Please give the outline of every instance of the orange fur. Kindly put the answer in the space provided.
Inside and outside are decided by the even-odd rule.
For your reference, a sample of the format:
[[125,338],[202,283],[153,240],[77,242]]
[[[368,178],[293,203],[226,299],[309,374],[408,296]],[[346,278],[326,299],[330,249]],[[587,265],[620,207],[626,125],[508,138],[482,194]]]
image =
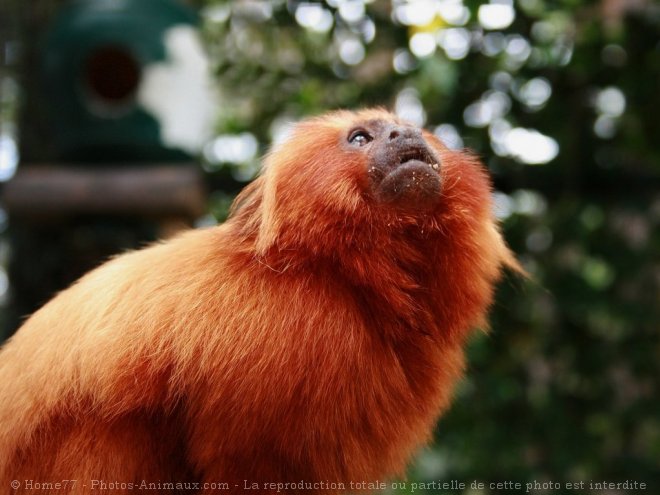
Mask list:
[[269,153],[263,173],[238,196],[230,219],[222,226],[187,233],[171,241],[117,257],[87,275],[35,313],[0,352],[0,493],[7,493],[10,480],[78,480],[74,493],[90,492],[91,480],[122,482],[150,481],[225,482],[243,487],[244,481],[261,483],[259,492],[268,493],[263,482],[319,481],[342,482],[376,480],[402,473],[415,450],[428,441],[437,416],[448,406],[453,385],[463,371],[463,346],[470,330],[483,324],[502,266],[516,264],[500,235],[491,212],[490,187],[486,172],[472,155],[448,150],[430,133],[423,136],[441,160],[442,193],[438,205],[428,212],[410,212],[373,201],[368,193],[363,155],[337,145],[353,123],[370,119],[397,120],[381,109],[355,113],[339,112],[298,124],[289,140]]

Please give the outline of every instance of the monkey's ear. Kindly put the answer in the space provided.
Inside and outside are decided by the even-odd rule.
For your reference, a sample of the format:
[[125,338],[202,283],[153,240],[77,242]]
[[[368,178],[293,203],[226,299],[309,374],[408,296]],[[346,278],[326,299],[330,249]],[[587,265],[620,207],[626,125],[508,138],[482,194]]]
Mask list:
[[250,239],[255,245],[258,254],[262,254],[273,244],[274,230],[267,228],[268,224],[273,222],[274,196],[273,186],[268,186],[269,182],[264,171],[242,190],[236,197],[231,205],[227,222],[233,224],[243,239]]
[[263,255],[275,243],[279,226],[275,212],[276,204],[276,182],[274,178],[274,171],[268,167],[263,170],[261,174],[243,189],[237,196],[231,206],[227,222],[234,224],[241,236],[254,242],[256,254]]
[[278,237],[279,227],[278,215],[276,214],[277,202],[277,184],[276,173],[277,169],[273,167],[267,167],[261,177],[262,181],[261,195],[261,199],[258,211],[259,223],[255,247],[256,251],[258,255],[264,255],[275,243]]

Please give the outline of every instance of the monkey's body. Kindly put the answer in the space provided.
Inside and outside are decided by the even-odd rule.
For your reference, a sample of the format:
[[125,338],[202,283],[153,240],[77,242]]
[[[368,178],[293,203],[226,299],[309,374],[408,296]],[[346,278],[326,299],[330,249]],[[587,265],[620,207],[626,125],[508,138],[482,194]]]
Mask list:
[[[256,483],[262,493],[271,491],[263,483],[300,481],[342,483],[369,481],[402,473],[412,453],[429,439],[435,420],[449,402],[452,386],[462,372],[462,347],[470,328],[482,323],[501,265],[513,262],[497,231],[490,212],[488,180],[475,162],[432,143],[443,164],[443,202],[422,214],[381,205],[367,208],[345,183],[348,165],[334,164],[332,159],[275,151],[263,175],[243,192],[229,221],[220,227],[190,232],[174,240],[116,258],[86,276],[31,317],[0,354],[0,493],[13,480],[78,480],[74,492],[89,492],[95,481],[129,484],[142,482],[189,482],[226,483],[233,492]],[[318,136],[302,128],[289,146],[306,150],[307,140],[327,141],[337,126],[330,117]],[[392,118],[379,110],[341,118]],[[320,159],[329,170],[318,179]],[[299,179],[308,191],[299,191]]]

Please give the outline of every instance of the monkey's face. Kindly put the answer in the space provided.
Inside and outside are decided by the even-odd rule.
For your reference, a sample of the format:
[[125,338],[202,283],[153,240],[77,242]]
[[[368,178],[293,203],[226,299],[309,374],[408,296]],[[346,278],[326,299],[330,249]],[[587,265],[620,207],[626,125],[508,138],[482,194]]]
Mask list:
[[368,177],[367,186],[370,194],[374,200],[405,209],[425,209],[433,207],[440,199],[442,182],[440,172],[440,158],[427,141],[422,130],[410,124],[400,122],[392,118],[378,118],[357,122],[345,132],[345,146],[349,152],[362,155],[364,159],[356,161],[364,165],[364,171]]

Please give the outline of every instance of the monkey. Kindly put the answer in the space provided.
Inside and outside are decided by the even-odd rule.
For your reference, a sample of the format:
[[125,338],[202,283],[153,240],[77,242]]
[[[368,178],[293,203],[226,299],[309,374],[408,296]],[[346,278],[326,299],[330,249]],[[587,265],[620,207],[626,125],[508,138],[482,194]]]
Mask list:
[[229,492],[275,493],[272,483],[310,482],[312,494],[349,492],[352,484],[401,476],[416,451],[430,441],[435,423],[450,404],[453,387],[465,372],[464,346],[475,329],[485,328],[495,288],[505,269],[520,269],[504,240],[492,211],[490,177],[473,153],[448,149],[435,135],[402,120],[381,107],[353,112],[342,110],[300,121],[285,141],[268,151],[261,174],[236,197],[226,223],[209,228],[192,230],[173,239],[115,257],[89,273],[35,312],[0,351],[0,493],[31,493],[26,480],[76,480],[59,493],[88,493],[112,481],[116,492],[128,493],[137,481],[158,483],[159,493],[179,493],[181,482],[192,482],[198,493],[212,493],[212,483],[224,483]]

